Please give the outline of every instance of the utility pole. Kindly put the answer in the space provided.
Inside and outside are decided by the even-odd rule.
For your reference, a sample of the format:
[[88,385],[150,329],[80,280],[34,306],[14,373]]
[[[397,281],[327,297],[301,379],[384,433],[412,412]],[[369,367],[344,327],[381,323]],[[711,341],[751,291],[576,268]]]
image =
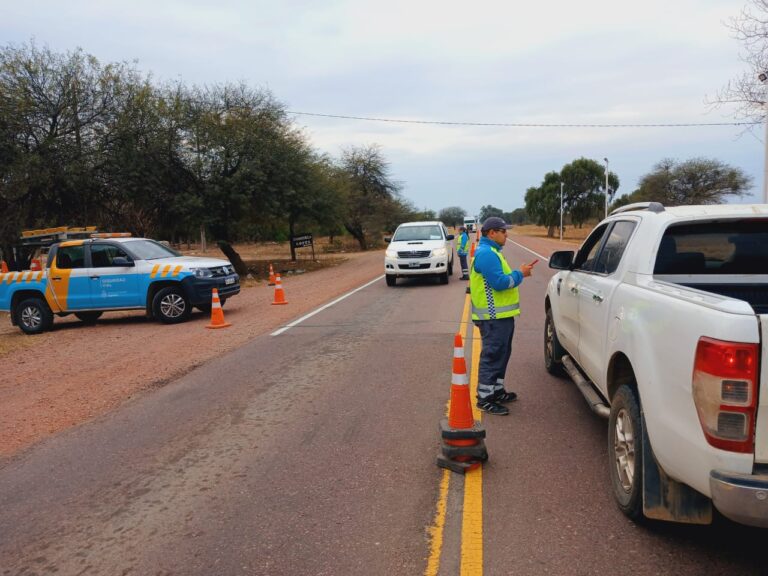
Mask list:
[[563,196],[564,184],[562,181],[560,184],[560,240],[562,243],[563,237]]
[[608,158],[604,158],[606,166],[605,173],[605,216],[607,219],[608,213],[608,193],[608,187],[609,163]]

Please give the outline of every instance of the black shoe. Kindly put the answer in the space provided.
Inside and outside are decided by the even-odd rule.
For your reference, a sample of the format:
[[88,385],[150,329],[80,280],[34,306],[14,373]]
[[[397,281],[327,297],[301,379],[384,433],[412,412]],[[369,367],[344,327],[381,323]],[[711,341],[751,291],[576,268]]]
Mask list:
[[486,412],[490,414],[499,415],[508,415],[509,411],[506,407],[496,402],[492,401],[481,401],[477,403],[477,408]]
[[513,402],[517,400],[517,394],[513,392],[502,391],[502,392],[498,394],[493,397],[493,401],[499,403],[503,404]]

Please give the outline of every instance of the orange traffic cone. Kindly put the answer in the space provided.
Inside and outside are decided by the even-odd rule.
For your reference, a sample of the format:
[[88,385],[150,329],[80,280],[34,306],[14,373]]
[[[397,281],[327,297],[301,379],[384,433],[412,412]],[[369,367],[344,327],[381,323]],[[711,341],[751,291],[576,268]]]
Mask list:
[[269,276],[268,285],[270,286],[274,286],[276,282],[276,279],[272,264],[270,262],[269,269]]
[[232,324],[225,322],[223,311],[217,289],[213,287],[212,293],[211,316],[211,323],[205,328],[215,329],[228,327]]
[[470,246],[470,249],[469,258],[472,259],[474,258],[476,248],[476,244],[474,243],[473,242]]
[[8,268],[7,263],[3,260],[1,261],[0,262],[0,272],[2,273],[6,273],[9,271]]
[[32,259],[30,265],[30,271],[40,271],[42,270],[41,263],[39,259]]
[[473,417],[463,344],[461,334],[456,334],[454,340],[454,351],[449,414],[448,419],[443,419],[440,423],[442,442],[442,452],[437,459],[438,466],[460,473],[464,473],[480,466],[489,458],[484,442],[485,430],[480,423],[475,421]]
[[274,300],[271,305],[283,305],[288,303],[285,297],[283,289],[281,283],[281,278],[279,274],[277,274],[275,280],[275,289]]

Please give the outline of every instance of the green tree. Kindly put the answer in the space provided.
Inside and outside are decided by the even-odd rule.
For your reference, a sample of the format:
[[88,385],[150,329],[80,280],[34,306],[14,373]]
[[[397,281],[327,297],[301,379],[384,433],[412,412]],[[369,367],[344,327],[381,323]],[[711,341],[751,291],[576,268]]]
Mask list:
[[528,223],[528,216],[526,210],[523,208],[519,208],[508,213],[504,213],[504,218],[508,223],[516,225],[523,225]]
[[466,215],[466,211],[463,208],[456,206],[444,208],[440,211],[437,219],[441,221],[448,226],[455,227],[463,223],[463,220]]
[[547,227],[547,235],[553,238],[555,228],[559,225],[560,217],[560,187],[561,177],[559,173],[555,172],[550,172],[545,175],[544,180],[539,187],[532,187],[527,190],[525,196],[525,211],[533,220],[538,225]]
[[[580,158],[566,165],[561,169],[560,178],[564,185],[564,212],[569,214],[572,222],[580,227],[589,219],[596,216],[602,218],[604,214],[605,200],[605,167],[593,159]],[[613,173],[609,173],[608,178],[609,192],[614,194],[619,187],[619,178]],[[559,203],[557,209],[559,215]]]
[[654,166],[653,171],[645,175],[641,180],[639,189],[635,195],[636,201],[656,201],[668,206],[698,204],[714,204],[723,202],[725,198],[732,196],[739,197],[743,196],[750,190],[752,179],[741,170],[714,159],[694,158],[679,163],[672,159],[664,159]]
[[502,210],[491,205],[481,206],[479,217],[480,223],[484,222],[487,218],[492,217],[503,217],[503,212]]
[[400,187],[390,176],[388,164],[384,158],[379,147],[375,145],[349,148],[342,153],[341,166],[349,181],[346,202],[346,213],[344,219],[344,227],[358,242],[362,250],[366,250],[370,242],[368,236],[384,230],[393,213],[402,212],[402,204],[398,203]]

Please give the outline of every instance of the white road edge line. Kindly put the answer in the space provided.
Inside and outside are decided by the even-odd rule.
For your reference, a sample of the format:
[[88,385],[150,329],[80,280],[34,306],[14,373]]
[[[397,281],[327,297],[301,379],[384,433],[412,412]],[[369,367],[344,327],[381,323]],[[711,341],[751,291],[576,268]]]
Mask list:
[[329,303],[324,305],[317,309],[294,321],[270,334],[270,336],[277,336],[324,310],[336,304],[357,292],[384,278],[385,275],[382,275],[369,282],[345,294]]
[[549,258],[546,257],[522,245],[518,243],[508,239],[508,243],[509,242],[539,257],[539,259],[549,262]]

